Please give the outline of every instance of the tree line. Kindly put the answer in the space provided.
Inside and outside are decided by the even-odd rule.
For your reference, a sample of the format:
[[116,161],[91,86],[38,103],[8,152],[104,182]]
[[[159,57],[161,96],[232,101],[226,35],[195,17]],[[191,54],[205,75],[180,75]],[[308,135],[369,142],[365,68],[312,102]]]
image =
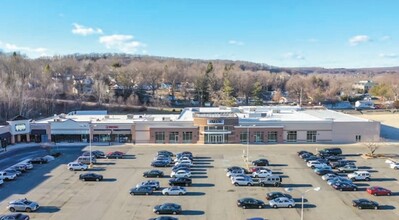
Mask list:
[[[134,56],[122,54],[97,54],[57,56],[44,58],[30,59],[17,53],[10,54],[0,54],[0,122],[19,114],[31,118],[43,117],[58,113],[57,100],[71,100],[77,103],[85,101],[90,101],[98,104],[115,103],[119,104],[165,106],[171,103],[161,97],[166,89],[162,85],[167,85],[167,93],[169,97],[185,100],[195,100],[201,107],[210,102],[214,105],[234,106],[240,103],[244,105],[260,105],[264,104],[265,97],[270,96],[272,100],[279,102],[283,97],[298,102],[302,99],[304,103],[319,103],[327,100],[336,101],[348,99],[354,93],[352,86],[355,81],[372,79],[379,84],[369,92],[389,100],[396,100],[399,93],[397,72],[393,71],[378,74],[369,71],[357,72],[341,70],[337,73],[321,73],[319,68],[304,73],[288,69],[281,69],[262,64],[239,61],[181,59],[145,56]],[[151,97],[151,101],[144,101],[140,98],[144,95]],[[85,91],[86,84],[90,85],[89,90]]]

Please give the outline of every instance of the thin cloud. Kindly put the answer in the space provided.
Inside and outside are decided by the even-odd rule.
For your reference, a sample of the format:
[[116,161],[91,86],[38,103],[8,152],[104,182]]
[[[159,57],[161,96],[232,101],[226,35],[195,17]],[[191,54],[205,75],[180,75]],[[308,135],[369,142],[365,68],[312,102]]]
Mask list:
[[370,37],[366,35],[356,35],[358,36],[354,36],[349,39],[349,44],[353,46],[356,46],[362,43],[365,43],[371,41]]
[[298,53],[292,52],[288,52],[284,54],[283,53],[283,57],[286,59],[301,60],[305,60],[306,58],[302,55]]
[[379,57],[383,58],[387,58],[394,59],[399,57],[399,55],[395,53],[381,53],[380,52]]
[[240,46],[244,45],[244,43],[240,41],[232,40],[228,41],[228,43],[230,43],[228,44]]
[[139,51],[139,49],[145,47],[146,45],[141,42],[133,39],[135,38],[131,35],[109,35],[105,36],[101,36],[99,39],[99,42],[104,45],[107,49],[115,49],[121,51],[125,53],[135,53]]
[[16,51],[29,52],[40,53],[40,54],[44,53],[49,50],[47,48],[43,48],[39,47],[40,48],[23,47],[15,45],[16,44],[5,43],[4,46],[5,49],[9,51]]
[[72,32],[73,34],[85,36],[95,34],[103,34],[103,33],[102,29],[98,28],[85,27],[85,26],[75,23],[74,22]]
[[391,36],[386,35],[386,36],[381,37],[380,40],[383,41],[387,41],[391,40]]

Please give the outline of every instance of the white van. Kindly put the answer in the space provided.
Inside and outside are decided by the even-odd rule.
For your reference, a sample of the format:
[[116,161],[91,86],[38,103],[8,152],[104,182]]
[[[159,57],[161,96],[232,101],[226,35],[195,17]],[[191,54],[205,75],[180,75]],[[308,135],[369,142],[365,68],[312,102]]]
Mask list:
[[91,161],[90,160],[90,156],[79,156],[76,161],[76,162],[84,164],[90,164],[90,162],[92,163],[96,163],[96,158],[92,156]]

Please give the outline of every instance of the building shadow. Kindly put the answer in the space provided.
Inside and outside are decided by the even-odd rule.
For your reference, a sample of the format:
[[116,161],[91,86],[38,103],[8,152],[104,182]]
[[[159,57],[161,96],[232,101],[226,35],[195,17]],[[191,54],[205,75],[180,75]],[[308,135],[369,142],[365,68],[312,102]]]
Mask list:
[[399,139],[399,128],[394,127],[386,125],[387,124],[381,124],[381,136],[386,139],[391,140],[398,141]]

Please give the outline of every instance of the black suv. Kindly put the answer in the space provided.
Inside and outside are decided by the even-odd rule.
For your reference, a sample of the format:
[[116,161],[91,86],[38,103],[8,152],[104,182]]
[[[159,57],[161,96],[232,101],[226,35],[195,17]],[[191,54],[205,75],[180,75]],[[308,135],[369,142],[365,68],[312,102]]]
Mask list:
[[188,186],[192,184],[192,180],[189,178],[173,178],[169,180],[169,185],[172,186]]
[[340,155],[342,154],[342,150],[339,148],[325,148],[327,149],[320,150],[319,153],[320,156],[325,157],[333,155]]

